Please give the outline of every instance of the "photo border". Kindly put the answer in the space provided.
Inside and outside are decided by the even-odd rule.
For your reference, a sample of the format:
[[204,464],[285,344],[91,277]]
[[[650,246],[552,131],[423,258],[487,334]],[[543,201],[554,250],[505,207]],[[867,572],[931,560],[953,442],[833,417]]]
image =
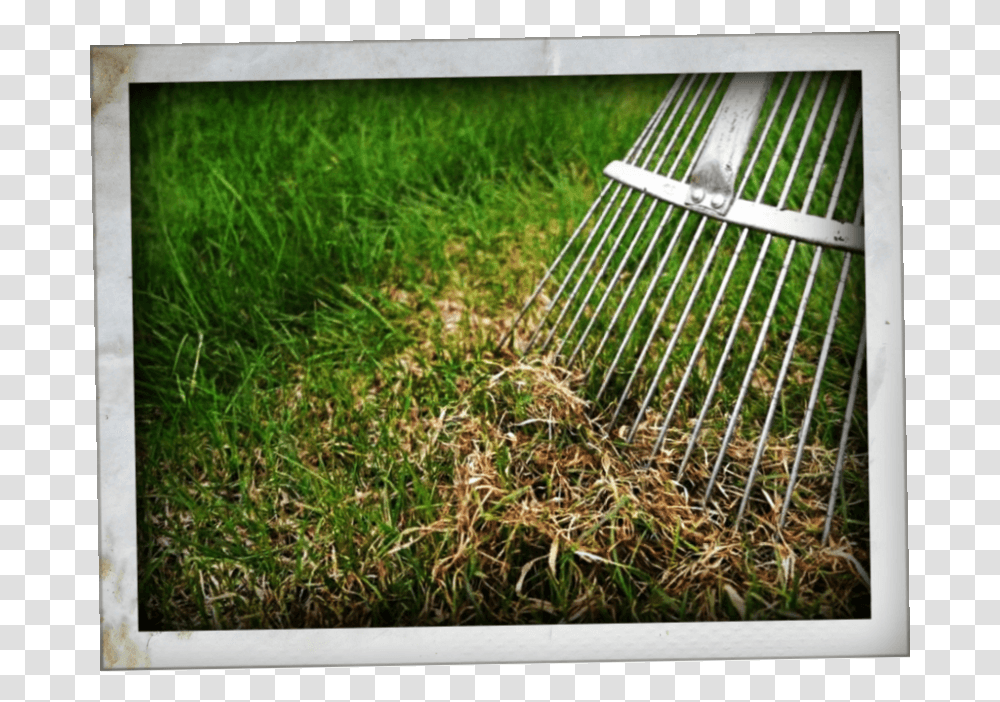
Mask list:
[[[899,57],[899,33],[892,32],[612,38],[378,41],[266,44],[94,46],[91,50],[100,586],[101,669],[148,669],[557,662],[909,656],[909,625],[907,535]],[[862,72],[869,451],[871,619],[857,620],[476,626],[171,632],[138,631],[135,421],[132,293],[129,83],[704,73],[828,70]]]

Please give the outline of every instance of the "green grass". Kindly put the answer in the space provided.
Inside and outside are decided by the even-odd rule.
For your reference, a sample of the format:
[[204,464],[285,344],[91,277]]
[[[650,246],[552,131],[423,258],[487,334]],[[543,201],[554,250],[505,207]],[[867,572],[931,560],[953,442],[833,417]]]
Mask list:
[[[682,592],[665,580],[663,565],[705,558],[704,525],[676,521],[680,504],[662,484],[669,507],[606,492],[612,484],[641,495],[648,479],[623,469],[603,484],[582,414],[564,415],[566,401],[538,404],[555,382],[506,371],[511,359],[493,353],[500,326],[515,314],[603,185],[603,165],[624,155],[672,83],[671,76],[635,77],[157,85],[131,85],[131,121],[140,616],[143,629],[248,628],[586,621],[654,621],[735,616],[717,577],[697,592]],[[736,547],[760,578],[731,582],[748,592],[745,615],[851,616],[852,574],[824,561],[808,574],[816,597],[803,605],[784,594],[774,569],[749,541]],[[814,421],[824,443],[838,428],[835,403]],[[864,494],[865,476],[850,463],[844,495]],[[827,370],[828,386],[844,387],[851,360]],[[847,337],[864,306],[856,303],[845,312]],[[778,307],[782,323],[795,308]],[[756,397],[749,415],[763,416]],[[823,262],[839,269],[839,253]],[[617,447],[600,454],[619,461]]]
[[[446,285],[457,267],[466,264],[481,274],[495,300],[503,299],[512,281],[495,279],[509,244],[529,224],[546,227],[551,219],[563,224],[582,213],[604,160],[625,150],[661,97],[663,79],[637,78],[625,80],[590,80],[582,91],[578,80],[401,81],[321,83],[134,86],[134,266],[137,341],[144,355],[137,380],[144,406],[177,410],[177,382],[192,377],[198,332],[205,334],[198,386],[205,403],[242,386],[259,350],[273,344],[296,344],[304,332],[326,335],[344,360],[371,367],[406,340],[391,324],[409,312],[378,298],[387,285],[434,293]],[[337,313],[317,313],[323,304]]]

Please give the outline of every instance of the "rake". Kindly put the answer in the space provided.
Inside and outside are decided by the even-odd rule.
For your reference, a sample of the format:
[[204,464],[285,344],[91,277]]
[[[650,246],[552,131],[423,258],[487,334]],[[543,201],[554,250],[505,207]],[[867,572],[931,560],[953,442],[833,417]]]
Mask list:
[[[821,540],[828,540],[841,486],[862,378],[865,351],[863,257],[864,250],[860,84],[859,73],[679,75],[625,157],[606,166],[607,182],[526,303],[500,345],[522,339],[518,353],[549,355],[553,362],[580,367],[595,406],[612,414],[608,426],[631,445],[640,431],[654,439],[645,466],[662,461],[667,436],[687,445],[682,458],[665,457],[681,481],[698,447],[711,465],[701,505],[721,510],[712,498],[732,474],[743,468],[743,491],[734,522],[738,528],[748,510],[775,425],[799,434],[793,462],[781,466],[787,481],[777,523],[779,534],[788,517],[812,430],[828,444],[841,428]],[[733,460],[731,448],[742,424],[750,423],[758,435],[749,467]],[[756,502],[779,509],[764,487]],[[515,331],[531,318],[533,323],[520,338]]]

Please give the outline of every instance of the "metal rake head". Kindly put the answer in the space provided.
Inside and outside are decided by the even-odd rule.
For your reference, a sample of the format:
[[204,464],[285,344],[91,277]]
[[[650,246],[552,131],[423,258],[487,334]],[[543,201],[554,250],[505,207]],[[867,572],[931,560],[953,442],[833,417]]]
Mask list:
[[[554,362],[582,367],[596,407],[611,414],[607,426],[631,444],[640,434],[651,443],[647,464],[666,462],[682,479],[698,447],[714,457],[701,500],[707,507],[726,474],[743,473],[743,493],[735,519],[737,526],[745,516],[773,431],[799,434],[791,466],[783,462],[785,489],[777,522],[779,532],[786,521],[806,454],[811,431],[819,444],[832,444],[840,431],[821,539],[829,538],[861,384],[865,349],[863,257],[864,251],[860,83],[858,74],[790,74],[680,75],[625,157],[606,166],[607,183],[532,294],[503,342],[514,343],[516,329],[533,307],[540,318],[517,351],[552,355]],[[780,508],[768,493],[777,483],[770,478],[758,501],[774,511]],[[754,446],[752,457],[732,458],[735,441]],[[666,443],[686,448],[663,458]]]

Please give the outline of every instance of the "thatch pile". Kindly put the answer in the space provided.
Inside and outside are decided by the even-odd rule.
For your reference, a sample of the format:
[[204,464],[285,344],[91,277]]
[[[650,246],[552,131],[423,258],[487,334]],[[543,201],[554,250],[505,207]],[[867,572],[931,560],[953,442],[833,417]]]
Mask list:
[[[738,532],[730,526],[742,493],[736,466],[749,464],[755,446],[749,441],[734,439],[728,453],[732,460],[708,510],[699,503],[711,466],[693,459],[682,484],[673,480],[673,464],[686,445],[687,436],[676,436],[647,471],[644,463],[659,426],[655,412],[643,423],[632,446],[610,436],[591,417],[574,387],[580,376],[542,361],[527,362],[511,358],[494,365],[492,375],[469,404],[442,413],[439,428],[427,434],[432,445],[414,447],[424,455],[450,451],[455,465],[453,480],[438,486],[444,502],[441,518],[420,531],[453,535],[442,541],[453,546],[433,564],[433,577],[446,579],[474,560],[485,590],[512,588],[526,609],[541,609],[565,621],[656,620],[657,614],[701,621],[749,614],[755,618],[868,616],[864,545],[843,535],[833,547],[818,544],[835,453],[815,446],[804,465],[795,504],[780,538],[774,536],[784,485],[774,478],[791,464],[795,445],[773,440],[764,460],[754,508]],[[579,593],[569,611],[558,611],[542,594],[562,583]],[[470,405],[491,407],[486,414],[469,411]]]

